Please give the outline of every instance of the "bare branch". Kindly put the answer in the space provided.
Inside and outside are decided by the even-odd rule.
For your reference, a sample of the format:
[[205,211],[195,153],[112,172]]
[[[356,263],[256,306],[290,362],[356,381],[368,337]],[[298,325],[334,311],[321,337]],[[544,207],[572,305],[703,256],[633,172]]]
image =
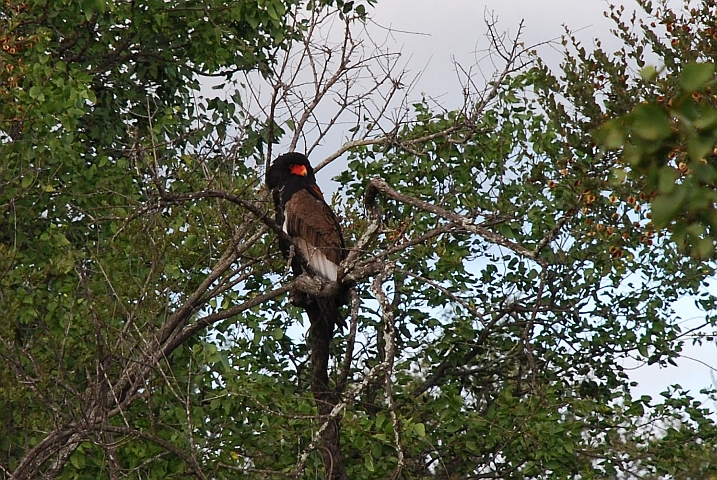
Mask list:
[[477,234],[491,242],[505,247],[517,254],[534,260],[539,263],[542,262],[534,251],[526,248],[502,236],[474,223],[468,218],[424,201],[398,192],[382,179],[375,177],[370,182],[367,192],[367,203],[373,203],[377,193],[381,193],[400,202],[417,207],[423,210],[437,215],[451,222],[462,229]]
[[388,300],[386,294],[383,289],[383,284],[392,273],[395,267],[391,263],[387,263],[385,268],[374,279],[371,285],[371,290],[375,297],[378,301],[381,308],[381,315],[384,323],[383,327],[385,343],[385,388],[388,405],[389,414],[393,425],[395,446],[397,451],[397,465],[391,476],[391,480],[395,480],[399,478],[405,465],[405,461],[403,448],[401,440],[401,427],[396,412],[396,403],[394,398],[392,380],[394,361],[396,350],[394,336],[395,327],[394,322],[393,306]]

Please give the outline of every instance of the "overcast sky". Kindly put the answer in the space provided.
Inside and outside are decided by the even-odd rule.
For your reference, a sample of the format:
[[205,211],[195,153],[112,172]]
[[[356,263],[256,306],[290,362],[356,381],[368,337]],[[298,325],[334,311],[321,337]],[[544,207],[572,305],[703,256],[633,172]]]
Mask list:
[[[402,51],[408,62],[408,68],[413,74],[422,73],[414,89],[414,98],[419,98],[420,93],[441,98],[441,104],[460,102],[460,90],[454,66],[454,59],[463,65],[471,66],[482,56],[481,51],[488,47],[485,20],[491,14],[498,22],[498,29],[514,36],[523,20],[522,40],[528,45],[537,44],[559,39],[564,32],[564,26],[568,26],[588,49],[592,47],[594,38],[600,38],[603,48],[611,52],[620,46],[610,33],[613,23],[603,15],[610,3],[601,0],[379,0],[370,16],[379,27],[371,32],[383,31],[388,47]],[[669,385],[677,383],[697,396],[700,389],[712,385],[712,370],[708,365],[717,366],[717,353],[714,343],[700,348],[688,346],[685,352],[689,358],[680,359],[678,367],[663,369],[654,366],[637,368],[631,372],[631,377],[641,384],[635,393],[652,395],[654,399]],[[683,328],[688,329],[702,318],[694,307],[691,299],[685,299],[680,305],[678,313],[685,322]],[[539,48],[540,56],[555,68],[559,65],[561,55],[558,46],[545,45]],[[624,1],[627,11],[634,10],[634,2]]]
[[[533,45],[561,39],[566,24],[588,46],[592,45],[592,40],[597,37],[604,41],[603,46],[609,48],[618,42],[611,42],[609,31],[611,23],[603,14],[609,4],[603,0],[447,0],[441,2],[434,0],[379,0],[372,12],[372,20],[381,26],[393,30],[390,39],[409,57],[412,71],[418,71],[425,68],[418,87],[429,95],[440,95],[455,90],[453,59],[468,67],[478,61],[489,44],[486,34],[486,18],[491,16],[497,20],[497,29],[514,37],[523,21],[521,38],[526,45]],[[544,45],[538,49],[541,56],[556,67],[560,61],[560,52],[556,46]]]

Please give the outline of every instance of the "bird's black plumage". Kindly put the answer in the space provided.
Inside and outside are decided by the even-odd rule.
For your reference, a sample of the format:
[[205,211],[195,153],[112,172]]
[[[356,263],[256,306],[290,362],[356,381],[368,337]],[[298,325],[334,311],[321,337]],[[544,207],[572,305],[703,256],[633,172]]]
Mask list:
[[[269,168],[266,175],[266,183],[272,194],[276,210],[276,221],[292,239],[295,249],[299,249],[306,260],[316,274],[329,281],[337,281],[339,266],[346,254],[344,240],[339,223],[333,211],[325,201],[315,179],[314,172],[307,157],[297,152],[292,152],[279,156]],[[332,325],[347,326],[340,312],[341,298],[309,297],[303,303],[312,324],[318,321],[325,321]],[[292,258],[292,269],[296,275],[303,273],[304,268],[296,258]],[[280,241],[280,246],[284,255],[288,257],[290,253],[290,245]]]

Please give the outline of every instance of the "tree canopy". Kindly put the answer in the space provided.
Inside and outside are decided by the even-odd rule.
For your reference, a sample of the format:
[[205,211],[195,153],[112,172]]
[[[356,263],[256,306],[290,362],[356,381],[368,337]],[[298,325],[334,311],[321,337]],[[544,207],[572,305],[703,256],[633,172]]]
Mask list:
[[[145,0],[133,2],[5,0],[0,16],[0,307],[5,313],[0,320],[0,468],[3,478],[323,478],[700,479],[717,477],[715,409],[676,384],[657,398],[636,395],[625,363],[674,365],[688,343],[714,342],[717,298],[707,285],[714,275],[715,181],[717,134],[714,60],[717,56],[716,10],[709,0],[677,6],[639,0],[635,17],[619,6],[608,11],[623,46],[615,53],[584,46],[567,31],[563,41],[564,60],[557,72],[545,66],[537,48],[506,37],[492,21],[485,26],[494,75],[485,83],[463,68],[463,105],[451,110],[427,95],[415,98],[397,54],[372,41],[364,27],[375,3],[334,0]],[[348,330],[327,338],[331,410],[319,412],[312,382],[318,369],[308,323],[288,298],[292,290],[315,288],[290,277],[279,248],[270,199],[262,185],[265,166],[290,149],[307,153],[318,170],[331,164],[341,186],[333,202],[351,249],[339,277],[352,288]],[[685,330],[677,302],[691,297],[702,322]],[[331,153],[320,159],[317,152],[329,142]],[[333,424],[341,437],[323,434]]]

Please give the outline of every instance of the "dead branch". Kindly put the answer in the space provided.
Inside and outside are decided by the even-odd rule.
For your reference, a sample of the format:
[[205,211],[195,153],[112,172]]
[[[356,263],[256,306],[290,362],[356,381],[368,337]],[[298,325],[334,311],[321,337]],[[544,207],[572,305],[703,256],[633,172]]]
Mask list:
[[395,480],[399,478],[405,465],[405,461],[403,448],[401,440],[401,428],[396,411],[396,404],[393,393],[393,387],[392,380],[394,361],[396,350],[394,336],[395,327],[394,322],[393,305],[388,301],[387,296],[383,289],[383,284],[389,276],[393,274],[394,266],[389,262],[384,269],[374,279],[371,285],[371,290],[375,297],[378,301],[381,308],[381,315],[384,323],[383,327],[385,344],[385,358],[384,362],[386,366],[384,371],[385,379],[385,389],[389,413],[392,422],[394,433],[394,439],[398,463],[391,476],[391,480]]
[[408,204],[441,217],[449,221],[459,228],[476,234],[495,244],[505,247],[517,254],[541,263],[541,262],[534,250],[528,249],[506,238],[501,235],[491,231],[480,225],[475,224],[471,219],[456,213],[449,211],[430,203],[424,201],[401,193],[392,188],[389,184],[380,178],[374,177],[370,182],[367,192],[367,203],[371,203],[375,202],[375,197],[379,192],[402,203]]

